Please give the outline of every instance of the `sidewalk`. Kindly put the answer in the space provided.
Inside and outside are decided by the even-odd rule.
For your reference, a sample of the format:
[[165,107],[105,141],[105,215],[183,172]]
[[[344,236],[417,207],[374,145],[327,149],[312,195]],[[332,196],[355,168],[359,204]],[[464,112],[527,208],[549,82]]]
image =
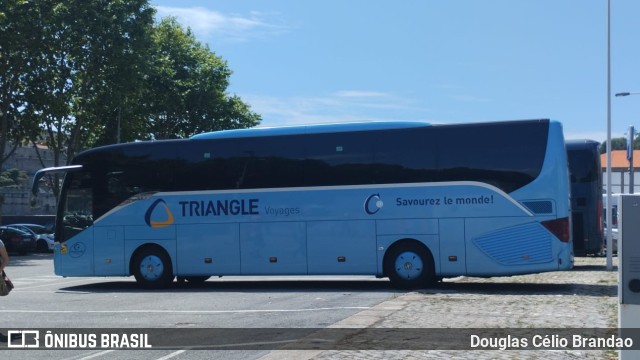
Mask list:
[[[331,328],[613,328],[617,327],[617,258],[614,258],[614,271],[606,271],[606,258],[576,258],[576,264],[572,271],[486,279],[461,277],[447,280],[433,289],[408,293],[364,311],[332,325]],[[307,351],[279,350],[266,355],[262,360],[281,359],[440,359],[459,358],[480,359],[617,359],[616,351],[592,350],[552,350],[544,351],[520,350],[492,351],[488,350],[466,351],[444,350],[418,351],[404,350],[384,351],[372,350],[350,351]]]

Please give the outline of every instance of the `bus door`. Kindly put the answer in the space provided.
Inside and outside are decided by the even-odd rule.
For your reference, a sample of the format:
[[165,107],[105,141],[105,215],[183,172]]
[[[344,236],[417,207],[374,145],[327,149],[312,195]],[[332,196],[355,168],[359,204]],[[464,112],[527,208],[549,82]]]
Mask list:
[[54,249],[55,274],[65,276],[86,276],[93,275],[93,200],[93,188],[90,174],[86,172],[75,172],[65,175],[71,178],[67,187],[63,189],[61,196],[63,200],[62,205],[64,209],[62,218],[57,221],[56,239],[57,243]]
[[439,219],[440,241],[440,272],[442,276],[450,275],[455,276],[467,274],[467,264],[465,238],[465,222],[464,218],[449,218],[445,219]]

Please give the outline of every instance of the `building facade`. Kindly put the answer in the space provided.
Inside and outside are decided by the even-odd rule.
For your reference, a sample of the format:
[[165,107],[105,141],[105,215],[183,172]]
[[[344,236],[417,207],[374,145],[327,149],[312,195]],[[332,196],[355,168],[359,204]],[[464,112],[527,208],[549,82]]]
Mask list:
[[[627,150],[613,150],[611,153],[612,160],[611,167],[612,172],[611,177],[611,183],[612,193],[616,194],[621,193],[640,193],[640,150],[634,150],[633,153],[633,192],[631,188],[630,163],[627,157]],[[606,153],[601,155],[601,163],[603,175],[603,192],[606,191],[607,185],[607,175],[606,171],[607,163],[607,156]]]
[[[18,147],[14,153],[3,163],[1,170],[17,169],[26,172],[28,178],[20,184],[19,188],[9,189],[0,188],[0,195],[4,200],[1,206],[2,216],[8,216],[39,215],[50,215],[55,214],[56,208],[56,199],[53,193],[44,188],[35,199],[31,195],[31,182],[36,172],[42,168],[54,166],[54,153],[45,146],[37,145],[37,149],[33,147]],[[61,158],[61,162],[66,161]]]

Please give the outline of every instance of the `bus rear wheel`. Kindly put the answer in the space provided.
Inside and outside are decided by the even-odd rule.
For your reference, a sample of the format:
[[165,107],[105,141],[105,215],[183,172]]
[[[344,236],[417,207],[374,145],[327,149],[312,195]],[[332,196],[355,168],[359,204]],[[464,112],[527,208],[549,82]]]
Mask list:
[[142,287],[152,289],[164,288],[170,285],[173,281],[174,277],[170,258],[164,250],[153,247],[143,249],[137,253],[133,262],[133,273],[136,280]]
[[428,249],[421,244],[414,241],[404,241],[392,247],[385,258],[384,265],[384,270],[394,287],[402,289],[414,289],[431,285],[435,280],[435,272],[433,259],[431,254]]

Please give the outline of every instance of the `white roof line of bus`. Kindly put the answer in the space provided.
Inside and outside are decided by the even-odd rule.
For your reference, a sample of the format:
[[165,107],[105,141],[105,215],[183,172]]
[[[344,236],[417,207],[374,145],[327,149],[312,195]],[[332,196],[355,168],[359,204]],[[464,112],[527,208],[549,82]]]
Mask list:
[[[307,134],[316,134],[321,133],[378,130],[404,129],[437,125],[464,125],[461,123],[436,123],[421,121],[361,121],[359,122],[327,123],[262,127],[222,130],[197,134],[189,138],[192,139],[220,139],[269,136]],[[508,121],[547,121],[561,125],[557,120],[543,119],[528,119],[526,120],[505,120]],[[463,124],[470,125],[477,124],[481,124],[484,122],[471,122]],[[505,122],[503,121],[494,121],[497,122]]]
[[370,121],[368,122],[327,123],[268,127],[261,127],[237,129],[223,130],[203,133],[192,136],[191,139],[207,139],[232,138],[250,136],[261,136],[284,135],[304,134],[338,132],[348,132],[352,131],[394,129],[402,129],[428,126],[432,123],[417,121]]

